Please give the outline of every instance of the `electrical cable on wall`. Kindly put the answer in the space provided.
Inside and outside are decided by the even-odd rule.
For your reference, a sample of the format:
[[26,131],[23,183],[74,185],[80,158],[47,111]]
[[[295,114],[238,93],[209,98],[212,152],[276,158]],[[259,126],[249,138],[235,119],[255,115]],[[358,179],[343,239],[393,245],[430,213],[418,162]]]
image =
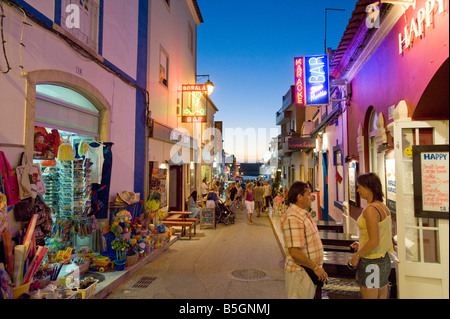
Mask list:
[[[146,106],[146,110],[142,113],[142,124],[147,125],[152,120],[148,117],[151,116],[151,112],[149,112],[149,93],[146,89],[141,87],[130,81],[124,76],[118,72],[112,69],[102,61],[93,55],[83,47],[74,41],[70,38],[45,24],[41,20],[25,10],[19,5],[14,2],[6,0],[7,2],[21,11],[33,21],[42,27],[50,31],[63,40],[71,47],[83,57],[89,60],[94,62],[101,67],[106,71],[116,76],[128,85],[142,92],[144,96]],[[25,47],[21,38],[21,46]],[[24,25],[31,25],[24,21]],[[3,48],[5,56],[6,57],[5,47]],[[9,69],[11,69],[8,62],[7,64]],[[2,39],[3,37],[3,27],[2,29]],[[0,0],[0,4],[4,1]],[[3,14],[2,15],[2,23],[3,21]],[[21,66],[23,70],[22,61]],[[3,12],[3,6],[1,11]]]
[[0,0],[0,10],[1,8],[0,17],[0,30],[2,45],[4,58],[6,63],[6,71],[3,71],[0,65],[0,72],[3,74],[8,74],[11,69],[7,56],[6,51],[6,45],[5,47],[6,42],[4,36],[4,19],[5,17],[3,5],[3,0]]

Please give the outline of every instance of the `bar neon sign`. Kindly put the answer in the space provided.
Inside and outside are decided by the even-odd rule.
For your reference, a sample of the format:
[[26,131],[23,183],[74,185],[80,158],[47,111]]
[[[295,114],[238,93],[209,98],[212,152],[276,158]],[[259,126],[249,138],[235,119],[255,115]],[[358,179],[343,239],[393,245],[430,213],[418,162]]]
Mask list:
[[319,55],[317,56],[312,56],[295,58],[295,98],[296,104],[300,106],[311,105],[322,105],[330,103],[329,76],[328,55]]
[[298,57],[300,58],[295,58],[295,103],[299,106],[305,106],[305,88],[304,67],[304,57]]

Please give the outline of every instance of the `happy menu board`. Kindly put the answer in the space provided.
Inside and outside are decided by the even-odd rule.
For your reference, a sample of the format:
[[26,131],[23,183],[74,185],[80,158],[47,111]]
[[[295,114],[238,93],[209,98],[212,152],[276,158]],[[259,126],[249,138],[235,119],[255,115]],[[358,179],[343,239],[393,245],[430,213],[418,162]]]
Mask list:
[[215,209],[213,208],[202,208],[200,212],[200,227],[201,229],[206,228],[210,228],[208,227],[214,228],[216,227],[215,218]]
[[426,146],[413,146],[414,199],[415,217],[438,218],[449,219],[449,145],[428,145]]

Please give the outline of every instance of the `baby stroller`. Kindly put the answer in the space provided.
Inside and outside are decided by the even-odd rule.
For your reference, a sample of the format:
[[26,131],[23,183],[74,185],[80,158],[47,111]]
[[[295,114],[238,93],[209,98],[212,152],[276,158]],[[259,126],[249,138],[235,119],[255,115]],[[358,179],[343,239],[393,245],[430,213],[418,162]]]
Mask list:
[[216,202],[215,212],[216,216],[216,219],[217,223],[222,223],[226,225],[233,224],[235,223],[235,214],[227,207],[222,199],[218,199]]

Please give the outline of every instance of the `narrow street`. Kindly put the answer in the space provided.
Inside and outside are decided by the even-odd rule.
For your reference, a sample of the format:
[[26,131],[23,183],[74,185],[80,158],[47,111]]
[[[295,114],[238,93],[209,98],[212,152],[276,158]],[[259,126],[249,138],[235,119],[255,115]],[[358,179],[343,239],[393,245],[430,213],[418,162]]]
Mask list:
[[[135,275],[109,295],[108,299],[281,299],[285,299],[284,282],[284,260],[279,246],[266,213],[259,218],[254,217],[255,224],[247,225],[245,210],[238,210],[236,224],[229,225],[217,224],[217,229],[203,229],[197,228],[197,235],[190,240],[179,240],[165,252],[156,259],[140,269]],[[151,277],[156,279],[146,288],[132,288],[142,277]]]

